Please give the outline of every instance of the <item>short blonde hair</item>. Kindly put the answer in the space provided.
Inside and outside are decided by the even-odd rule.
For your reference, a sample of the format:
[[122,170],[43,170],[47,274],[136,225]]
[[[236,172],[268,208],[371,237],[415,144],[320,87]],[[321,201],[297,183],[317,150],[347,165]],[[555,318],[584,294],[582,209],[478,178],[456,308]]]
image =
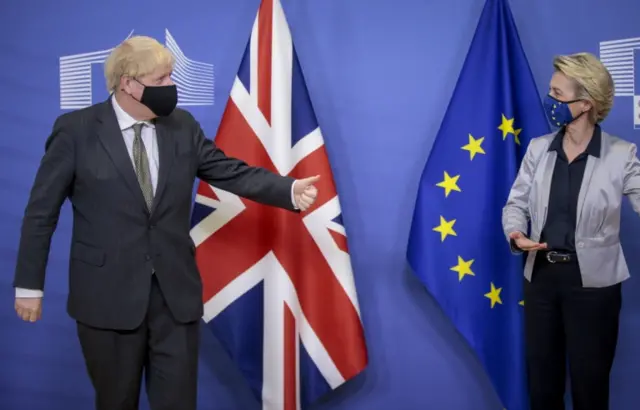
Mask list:
[[170,69],[173,69],[174,58],[171,52],[156,40],[150,37],[144,36],[134,36],[124,41],[113,50],[105,62],[105,76],[107,87],[110,92],[116,91],[122,77],[127,76],[134,78],[144,76],[153,72],[158,66],[165,66]]
[[603,121],[609,113],[613,105],[614,89],[614,83],[610,73],[604,65],[593,55],[589,53],[578,53],[570,55],[558,56],[554,60],[553,65],[555,70],[563,74],[574,82],[576,98],[590,101],[593,106],[589,113],[589,118],[593,124]]

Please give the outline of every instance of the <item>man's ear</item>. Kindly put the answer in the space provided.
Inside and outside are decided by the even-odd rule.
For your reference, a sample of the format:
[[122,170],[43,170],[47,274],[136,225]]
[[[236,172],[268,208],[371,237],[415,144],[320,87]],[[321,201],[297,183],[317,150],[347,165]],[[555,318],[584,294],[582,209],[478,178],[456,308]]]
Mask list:
[[130,95],[133,93],[133,83],[132,85],[133,80],[132,78],[127,76],[123,76],[120,80],[120,89],[126,93]]

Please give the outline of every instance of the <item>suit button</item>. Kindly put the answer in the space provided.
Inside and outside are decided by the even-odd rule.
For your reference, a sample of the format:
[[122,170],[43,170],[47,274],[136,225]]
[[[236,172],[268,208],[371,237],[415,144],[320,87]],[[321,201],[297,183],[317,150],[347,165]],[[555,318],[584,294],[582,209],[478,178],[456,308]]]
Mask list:
[[155,229],[156,226],[154,224],[150,224],[152,225],[149,225],[149,229],[151,230]]
[[149,261],[151,260],[151,256],[147,254],[145,256],[145,260]]

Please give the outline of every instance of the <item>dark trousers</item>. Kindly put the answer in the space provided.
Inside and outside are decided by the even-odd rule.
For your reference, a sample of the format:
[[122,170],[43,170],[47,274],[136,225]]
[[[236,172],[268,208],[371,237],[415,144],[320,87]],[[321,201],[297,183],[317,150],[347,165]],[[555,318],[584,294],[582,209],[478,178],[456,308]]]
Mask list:
[[151,410],[196,410],[197,373],[199,340],[199,322],[184,324],[175,322],[166,304],[154,274],[152,284],[147,316],[140,327],[132,331],[107,330],[94,328],[78,323],[78,335],[90,378],[96,392],[96,410],[138,410],[139,398],[143,369],[145,374],[146,388]]
[[603,288],[583,288],[577,261],[565,263],[549,263],[542,252],[537,256],[531,283],[525,280],[525,336],[531,410],[563,410],[566,379],[565,371],[568,358],[573,410],[607,410],[609,405],[609,377],[616,349],[621,305],[621,284]]

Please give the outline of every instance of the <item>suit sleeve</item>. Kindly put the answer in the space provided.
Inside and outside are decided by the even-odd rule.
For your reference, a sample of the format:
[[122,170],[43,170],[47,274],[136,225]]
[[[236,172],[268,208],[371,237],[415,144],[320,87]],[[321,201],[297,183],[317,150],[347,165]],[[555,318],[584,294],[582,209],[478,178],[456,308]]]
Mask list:
[[633,208],[636,213],[640,214],[640,162],[637,157],[637,145],[632,143],[629,149],[624,169],[623,184],[623,194],[628,197]]
[[214,186],[251,200],[268,205],[296,211],[293,201],[292,194],[294,179],[287,176],[281,176],[263,168],[250,166],[241,160],[226,156],[224,152],[217,147],[213,141],[206,138],[199,124],[194,119],[195,129],[195,143],[198,160],[197,177]]
[[37,291],[44,289],[46,267],[50,248],[51,238],[56,228],[62,204],[69,195],[73,182],[75,171],[75,151],[74,142],[67,130],[62,124],[62,119],[58,118],[45,145],[45,153],[40,163],[30,194],[22,222],[21,234],[13,287]]
[[528,231],[528,224],[530,217],[528,209],[529,199],[529,195],[533,181],[536,166],[532,149],[535,140],[532,140],[529,144],[524,158],[522,162],[518,173],[510,191],[506,204],[503,209],[502,214],[502,223],[504,232],[510,245],[512,253],[518,254],[522,252],[509,237],[511,233],[519,231],[526,235]]

